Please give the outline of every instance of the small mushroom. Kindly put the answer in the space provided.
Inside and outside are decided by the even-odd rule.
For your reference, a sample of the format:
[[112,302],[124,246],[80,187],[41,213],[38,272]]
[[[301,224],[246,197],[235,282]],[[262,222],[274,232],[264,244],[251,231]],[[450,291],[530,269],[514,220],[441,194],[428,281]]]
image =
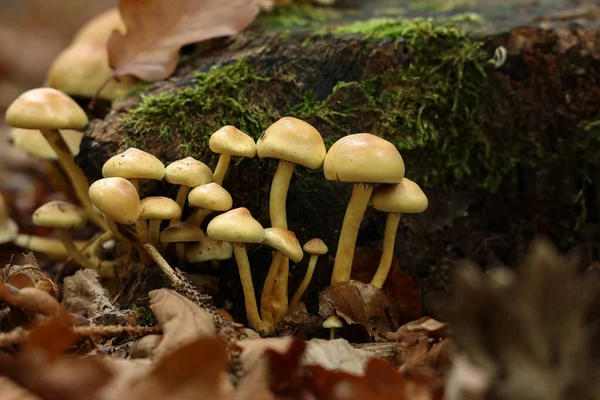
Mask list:
[[287,286],[287,282],[277,282],[276,280],[281,263],[284,256],[297,263],[301,261],[303,257],[303,251],[294,233],[284,228],[267,228],[265,231],[265,237],[263,244],[273,248],[275,251],[273,254],[272,261],[267,276],[264,283],[261,298],[261,314],[265,327],[269,331],[273,331],[275,323],[272,312],[273,308],[277,309],[277,307],[287,309],[287,299],[280,299],[273,296],[274,285],[278,284]]
[[17,238],[19,229],[16,223],[11,219],[10,220],[4,199],[0,194],[0,244],[5,243],[11,242]]
[[52,88],[40,88],[26,91],[12,103],[6,113],[6,122],[10,127],[35,130],[40,130],[56,154],[60,163],[72,184],[76,195],[87,214],[89,219],[101,228],[106,228],[102,218],[93,212],[92,204],[88,194],[89,187],[87,178],[83,172],[75,163],[70,150],[59,130],[64,129],[82,130],[88,123],[88,119],[84,111],[78,106],[76,102],[64,93]]
[[144,243],[148,242],[156,246],[159,244],[160,227],[163,220],[179,219],[181,216],[181,209],[177,203],[170,198],[161,196],[143,198],[140,203],[141,211],[140,210],[139,220],[143,221],[148,220],[149,228],[148,230],[149,234],[148,238],[139,238]]
[[114,30],[124,34],[126,33],[126,27],[121,17],[118,7],[113,7],[97,15],[84,24],[78,31],[73,38],[72,43],[76,43],[89,41],[108,40]]
[[326,329],[330,329],[330,340],[333,340],[335,337],[335,331],[336,327],[338,329],[343,327],[343,324],[341,320],[336,316],[330,316],[323,322],[322,327]]
[[419,186],[419,185],[405,177],[400,183],[393,185],[383,185],[377,188],[373,193],[371,203],[374,209],[388,213],[387,217],[383,243],[383,247],[379,265],[373,278],[370,284],[381,289],[389,273],[394,253],[395,239],[401,216],[406,213],[420,213],[426,210],[428,203],[428,199]]
[[256,220],[252,216],[248,208],[240,207],[219,215],[212,219],[207,228],[207,234],[215,240],[223,241],[232,243],[233,250],[238,267],[244,294],[246,311],[249,324],[252,329],[259,331],[264,331],[264,325],[260,317],[257,305],[249,262],[244,243],[259,243],[263,242],[265,235],[262,225]]
[[[175,161],[166,167],[165,172],[165,180],[171,184],[180,185],[176,199],[176,202],[183,211],[187,197],[192,188],[212,182],[213,178],[212,172],[207,165],[191,157]],[[176,223],[179,219],[172,219],[171,225]]]
[[175,243],[175,248],[179,263],[182,264],[186,262],[186,254],[185,243],[204,241],[206,238],[203,231],[199,227],[189,224],[179,222],[164,229],[160,234],[160,242],[164,244],[171,243]]
[[306,243],[303,247],[303,249],[306,253],[311,254],[308,267],[303,280],[297,290],[290,303],[289,309],[292,310],[299,303],[302,296],[308,287],[312,278],[317,262],[319,256],[328,253],[328,248],[322,240],[318,238],[313,238]]
[[131,182],[139,193],[139,179],[162,180],[165,175],[165,168],[163,163],[153,155],[144,151],[132,147],[108,159],[103,166],[102,173],[104,178],[113,177],[119,177],[127,179]]
[[197,186],[190,191],[188,198],[190,205],[197,207],[187,221],[193,225],[200,226],[207,215],[214,211],[221,211],[221,212],[230,210],[233,204],[232,198],[228,191],[219,184],[215,182],[212,182],[205,185]]
[[343,137],[333,144],[328,152],[323,165],[324,175],[327,180],[334,181],[348,182],[353,184],[353,191],[345,215],[339,239],[331,280],[332,284],[350,280],[351,270],[356,240],[362,219],[373,190],[373,183],[386,183],[393,184],[402,181],[405,171],[403,159],[394,145],[386,140],[368,133],[359,133]]
[[191,263],[199,263],[209,261],[229,260],[233,255],[233,250],[231,244],[223,241],[218,241],[206,236],[202,240],[192,244],[186,248],[186,260]]
[[249,158],[253,158],[256,154],[256,145],[253,138],[231,125],[228,125],[221,128],[212,134],[209,140],[209,147],[212,152],[219,154],[219,159],[213,174],[215,183],[222,185],[225,176],[232,156],[240,156]]
[[[80,266],[90,269],[95,269],[95,265],[76,247],[68,231],[82,228],[86,225],[87,221],[86,213],[81,209],[70,203],[63,201],[53,201],[43,205],[34,211],[32,218],[34,225],[39,226],[53,228],[55,232],[71,256]],[[114,276],[114,271],[104,271],[104,276]]]

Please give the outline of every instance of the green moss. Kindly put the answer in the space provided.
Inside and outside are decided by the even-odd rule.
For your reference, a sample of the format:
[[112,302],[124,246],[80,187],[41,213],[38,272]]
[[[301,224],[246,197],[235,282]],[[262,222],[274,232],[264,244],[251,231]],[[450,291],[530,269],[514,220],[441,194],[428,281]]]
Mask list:
[[132,309],[137,315],[137,321],[138,325],[151,327],[157,325],[157,320],[155,316],[150,309],[143,307],[139,307],[133,304]]
[[257,86],[270,80],[257,74],[247,61],[242,59],[235,64],[212,69],[208,72],[195,73],[193,84],[174,92],[163,92],[157,95],[143,96],[140,105],[121,120],[126,133],[125,146],[146,147],[148,140],[174,141],[179,144],[179,156],[192,156],[206,161],[212,156],[206,145],[209,135],[221,127],[230,124],[234,125],[239,129],[257,138],[268,125],[280,117],[268,96],[258,97],[252,95],[258,90]]
[[118,100],[122,100],[137,96],[145,92],[150,88],[151,84],[152,83],[142,81],[138,83],[130,90],[130,91]]
[[315,5],[307,3],[292,3],[292,4],[276,8],[271,12],[260,17],[258,21],[271,26],[286,28],[301,27],[316,27],[321,26],[326,22],[332,21],[338,19],[342,16],[341,12],[333,8]]

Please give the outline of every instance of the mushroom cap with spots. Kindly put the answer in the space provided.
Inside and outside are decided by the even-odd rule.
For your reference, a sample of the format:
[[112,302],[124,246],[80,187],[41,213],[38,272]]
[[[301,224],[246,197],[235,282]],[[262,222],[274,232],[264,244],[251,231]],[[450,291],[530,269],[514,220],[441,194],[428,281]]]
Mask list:
[[323,255],[327,253],[328,252],[328,248],[325,243],[321,239],[317,238],[313,238],[304,244],[303,249],[306,253],[317,255]]
[[213,240],[209,237],[205,237],[204,239],[196,243],[190,245],[186,247],[186,261],[193,263],[197,263],[215,260],[224,260],[232,258],[233,254],[233,250],[231,245],[229,242]]
[[140,203],[140,207],[141,209],[139,217],[140,220],[148,220],[157,219],[162,220],[173,219],[177,219],[181,217],[182,210],[176,202],[170,198],[161,196],[143,198]]
[[207,228],[207,232],[208,236],[215,240],[233,243],[262,243],[265,237],[265,230],[257,220],[253,218],[249,210],[244,207],[240,207],[219,215],[212,219]]
[[321,166],[326,155],[326,149],[321,134],[311,125],[306,122],[296,118],[290,117],[285,117],[280,119],[266,129],[257,142],[257,152],[260,158],[274,158],[305,166],[311,169],[315,169]]
[[207,184],[195,187],[188,195],[188,200],[191,205],[195,207],[216,211],[226,211],[230,210],[233,204],[232,198],[228,191],[218,184],[213,182]]
[[213,179],[213,174],[210,168],[206,164],[191,157],[187,157],[187,158],[174,161],[165,168],[165,180],[172,184],[194,187],[210,183]]
[[249,158],[253,158],[256,154],[256,145],[253,138],[231,125],[227,125],[219,129],[210,136],[209,143],[209,147],[212,152],[219,154],[227,154],[233,156],[241,156]]
[[128,179],[141,179],[162,180],[165,175],[165,169],[164,165],[158,158],[151,154],[133,147],[108,159],[103,166],[102,173],[104,177],[120,177]]
[[71,230],[83,228],[87,222],[87,215],[84,210],[68,202],[59,200],[49,202],[41,206],[34,211],[32,218],[33,223],[37,226],[49,227],[50,228]]
[[118,177],[102,178],[94,183],[89,187],[89,196],[94,205],[108,217],[121,224],[130,225],[136,222],[139,218],[141,209],[139,195],[134,185],[126,179]]
[[193,225],[180,222],[175,224],[164,229],[160,234],[160,241],[163,243],[192,242],[200,241],[206,238],[204,233],[201,228]]
[[265,237],[263,244],[267,245],[282,253],[291,260],[297,263],[301,261],[303,257],[303,251],[294,233],[284,228],[265,228]]
[[126,27],[123,21],[118,8],[115,6],[99,14],[88,21],[78,31],[72,41],[72,43],[91,41],[103,40],[107,41],[115,30],[123,34],[126,34]]
[[372,207],[377,210],[390,213],[420,213],[425,211],[428,205],[428,199],[418,184],[406,178],[399,183],[394,185],[382,185],[375,190],[371,198]]
[[[45,86],[51,87],[72,95],[91,97],[95,95],[98,88],[115,73],[110,67],[106,45],[106,41],[99,41],[82,41],[71,45],[61,52],[54,60],[46,77]],[[113,79],[99,92],[98,97],[111,100],[121,97],[129,93],[139,80],[131,75],[125,75],[117,81]]]
[[334,328],[342,328],[343,324],[341,320],[336,316],[330,316],[323,322],[322,327],[327,329]]
[[404,178],[405,168],[403,160],[399,152],[393,144],[386,140],[368,133],[359,133],[343,137],[334,143],[328,151],[323,164],[324,175],[327,180],[354,183],[398,183]]
[[[46,160],[57,160],[57,155],[39,130],[15,128],[11,129],[11,137],[15,146],[28,153],[38,158]],[[84,133],[73,130],[64,129],[59,132],[66,143],[72,155],[75,156],[79,154],[80,144]]]
[[66,94],[58,90],[51,88],[38,88],[27,91],[22,94],[11,104],[6,112],[6,124],[12,127],[27,129],[67,129],[82,130],[88,124],[88,117],[78,104],[70,97]]

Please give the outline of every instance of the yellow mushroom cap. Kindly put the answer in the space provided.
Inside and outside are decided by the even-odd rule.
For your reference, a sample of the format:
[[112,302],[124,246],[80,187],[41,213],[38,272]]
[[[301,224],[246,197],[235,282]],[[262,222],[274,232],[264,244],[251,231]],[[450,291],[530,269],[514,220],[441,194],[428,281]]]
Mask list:
[[140,220],[161,219],[159,220],[174,219],[179,219],[181,216],[182,210],[176,202],[170,198],[161,196],[156,196],[152,197],[148,197],[141,200],[140,205],[141,209],[139,217]]
[[[115,73],[109,66],[108,54],[105,41],[84,41],[73,44],[61,52],[53,62],[46,78],[45,85],[62,91],[71,95],[92,97],[100,86]],[[121,97],[130,92],[139,80],[131,75],[126,75],[116,80],[111,80],[102,90],[99,94],[100,98],[111,100]]]
[[204,240],[207,238],[201,228],[193,225],[180,222],[175,224],[164,229],[160,234],[160,241],[163,243],[190,242],[194,242]]
[[323,165],[324,175],[327,180],[356,183],[398,183],[403,179],[405,171],[403,159],[394,145],[388,141],[368,133],[359,133],[343,137],[333,144],[327,154]]
[[27,129],[69,129],[82,130],[88,124],[88,118],[85,113],[73,99],[66,94],[58,90],[51,88],[37,88],[25,92],[20,96],[11,104],[6,112],[6,123],[11,127]]
[[206,184],[213,180],[213,174],[210,168],[205,164],[191,157],[187,157],[187,158],[175,161],[166,167],[165,172],[165,180],[170,183],[177,185],[182,185],[190,187],[194,187]]
[[230,259],[233,255],[233,250],[231,244],[228,242],[214,240],[209,237],[205,237],[204,239],[187,247],[186,248],[186,261],[193,263],[197,263],[215,260],[223,260]]
[[304,166],[311,169],[315,169],[321,166],[326,155],[326,149],[321,134],[312,126],[306,122],[296,118],[290,117],[284,117],[277,121],[266,129],[257,142],[257,152],[260,158],[274,158],[290,162]]
[[5,243],[10,242],[16,238],[18,234],[18,226],[13,220],[8,217],[8,212],[3,198],[0,194],[0,243]]
[[84,210],[66,201],[51,201],[41,206],[33,212],[32,221],[37,226],[50,227],[50,228],[71,230],[83,228],[87,222],[87,216]]
[[126,27],[121,17],[118,7],[112,7],[91,19],[78,31],[72,41],[74,43],[89,41],[108,40],[114,30],[116,30],[122,33],[126,33]]
[[406,178],[399,183],[394,185],[383,185],[379,187],[373,192],[371,200],[373,208],[380,211],[391,213],[420,213],[425,211],[428,205],[428,199],[418,184]]
[[125,151],[112,157],[104,163],[102,170],[103,177],[120,177],[128,179],[143,179],[162,180],[165,174],[165,169],[164,165],[158,158],[151,154],[133,147]]
[[198,186],[191,190],[188,196],[188,200],[191,205],[195,207],[216,211],[227,211],[231,209],[233,202],[232,198],[228,191],[218,184],[214,182],[212,182],[205,185]]
[[219,215],[212,219],[207,228],[208,236],[215,240],[236,243],[259,243],[263,242],[265,235],[264,229],[260,223],[252,217],[250,211],[246,208],[240,207]]
[[235,156],[241,156],[249,158],[253,158],[256,154],[256,145],[253,138],[231,125],[228,125],[221,128],[212,134],[209,140],[209,147],[214,153],[221,154],[225,154]]
[[302,247],[304,251],[310,254],[321,255],[325,254],[328,252],[328,248],[324,242],[320,239],[318,238],[314,238],[305,243],[306,244]]
[[[38,158],[48,160],[56,160],[57,156],[53,149],[39,130],[12,128],[11,135],[14,145],[24,151]],[[79,153],[83,133],[78,131],[62,129],[60,133],[67,145],[72,155],[75,156]]]
[[107,216],[116,222],[127,225],[135,223],[139,218],[141,209],[138,192],[132,183],[123,178],[118,177],[102,178],[95,182],[90,186],[89,193],[90,198],[94,205]]
[[297,263],[301,261],[303,257],[303,251],[294,233],[284,228],[265,228],[265,237],[263,244],[267,245],[282,253],[291,260]]
[[336,316],[330,316],[323,322],[322,327],[327,329],[332,328],[342,328],[343,324],[341,320]]

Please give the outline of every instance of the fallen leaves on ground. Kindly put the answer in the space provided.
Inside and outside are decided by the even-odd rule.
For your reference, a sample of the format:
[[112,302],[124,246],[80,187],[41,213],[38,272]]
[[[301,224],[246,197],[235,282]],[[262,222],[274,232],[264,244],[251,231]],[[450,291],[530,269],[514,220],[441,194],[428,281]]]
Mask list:
[[[420,288],[411,277],[400,270],[398,258],[394,256],[390,270],[382,289],[390,304],[390,315],[394,322],[398,326],[419,318],[422,314],[422,305]],[[382,252],[381,250],[371,247],[357,247],[355,250],[352,268],[352,274],[351,278],[362,282],[369,283],[378,267]]]
[[4,302],[12,306],[23,310],[34,318],[38,315],[57,318],[66,321],[70,321],[71,317],[65,311],[54,297],[45,291],[32,287],[26,287],[22,289],[18,289],[12,286],[0,282],[0,302]]
[[146,81],[157,81],[168,77],[175,71],[179,57],[179,50],[185,45],[213,38],[235,35],[247,27],[258,15],[258,7],[250,0],[120,0],[119,5],[120,12],[127,29],[127,34],[113,32],[108,42],[109,61],[117,77],[130,74]]
[[401,365],[400,370],[406,371],[417,368],[424,367],[428,367],[437,370],[445,368],[450,362],[450,341],[448,337],[448,324],[436,320],[429,317],[424,317],[416,321],[411,322],[402,326],[396,333],[396,339],[398,347],[397,360]]
[[154,351],[154,356],[159,359],[174,350],[189,343],[202,336],[215,336],[215,327],[209,314],[193,302],[175,291],[168,289],[158,289],[150,292],[150,308],[155,315],[163,332],[163,338]]
[[369,284],[353,280],[349,281],[335,284],[328,287],[320,293],[319,314],[325,318],[334,315],[341,317],[349,324],[358,324],[364,326],[372,337],[380,337],[385,333],[391,331],[393,325],[388,315],[389,303],[386,297],[382,291]]

